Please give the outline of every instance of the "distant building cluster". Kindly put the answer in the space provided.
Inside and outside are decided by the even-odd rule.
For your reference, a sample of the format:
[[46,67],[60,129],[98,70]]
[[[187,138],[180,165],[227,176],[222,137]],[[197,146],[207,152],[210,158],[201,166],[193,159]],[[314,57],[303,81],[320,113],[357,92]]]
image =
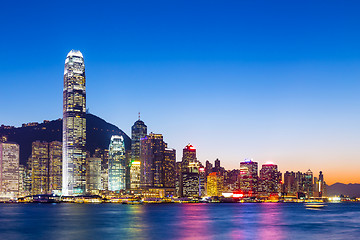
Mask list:
[[[322,172],[316,178],[310,170],[305,173],[288,171],[283,174],[278,170],[278,165],[271,163],[263,164],[260,170],[258,163],[248,158],[240,163],[239,169],[227,170],[221,166],[220,160],[216,159],[213,164],[206,160],[205,166],[197,159],[197,149],[189,143],[183,148],[181,161],[176,162],[176,150],[168,146],[162,134],[148,133],[146,124],[139,118],[131,128],[131,150],[126,150],[123,136],[115,135],[111,136],[110,143],[107,149],[97,149],[91,154],[86,148],[86,103],[85,66],[83,57],[80,51],[71,50],[65,61],[63,99],[63,142],[55,141],[50,142],[38,141],[33,142],[31,152],[26,165],[19,164],[19,147],[17,143],[8,142],[5,136],[0,137],[0,199],[11,199],[33,195],[52,194],[68,197],[75,196],[87,196],[98,195],[104,198],[114,199],[128,196],[152,199],[169,197],[186,198],[202,198],[207,197],[218,198],[229,194],[236,198],[245,198],[254,199],[288,197],[308,199],[314,197],[322,197],[326,195],[326,186]],[[22,127],[37,126],[37,123],[26,123]],[[14,127],[1,125],[1,128],[10,129]]]

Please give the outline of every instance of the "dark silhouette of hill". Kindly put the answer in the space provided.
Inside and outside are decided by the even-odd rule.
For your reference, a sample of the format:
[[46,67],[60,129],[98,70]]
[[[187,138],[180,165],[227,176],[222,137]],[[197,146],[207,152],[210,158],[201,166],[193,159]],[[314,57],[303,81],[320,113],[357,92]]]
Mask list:
[[[7,136],[8,141],[18,143],[20,146],[20,164],[26,164],[28,158],[31,154],[31,150],[32,142],[39,140],[48,142],[53,141],[58,141],[62,142],[62,119],[58,119],[51,121],[45,121],[42,123],[29,124],[32,126],[26,126],[24,123],[22,127],[14,127],[10,128],[6,127],[0,127],[0,136]],[[124,137],[126,150],[130,150],[131,146],[131,139],[119,128],[94,115],[87,113],[86,118],[87,122],[86,133],[87,140],[86,145],[86,150],[93,154],[96,148],[107,149],[109,145],[111,136],[114,135],[120,135]]]
[[328,185],[326,189],[327,191],[327,195],[330,196],[338,196],[343,195],[351,197],[360,197],[360,184],[350,184],[336,183],[334,184],[329,186]]

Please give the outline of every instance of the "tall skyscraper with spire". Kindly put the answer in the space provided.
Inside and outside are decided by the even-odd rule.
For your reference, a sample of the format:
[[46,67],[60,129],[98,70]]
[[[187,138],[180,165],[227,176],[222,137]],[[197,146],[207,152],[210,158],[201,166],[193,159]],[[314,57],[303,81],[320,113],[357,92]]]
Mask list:
[[62,195],[74,195],[83,194],[85,191],[85,186],[86,180],[85,171],[86,149],[85,151],[86,135],[86,105],[85,66],[83,56],[81,52],[77,50],[71,50],[68,54],[65,63],[64,78],[63,101],[63,174]]
[[140,187],[140,169],[141,165],[140,156],[140,149],[141,139],[145,137],[147,134],[147,127],[141,119],[140,121],[140,112],[139,114],[139,118],[133,125],[131,130],[132,134],[131,139],[131,160],[129,165],[130,169],[130,186],[133,190]]
[[139,161],[140,157],[140,146],[141,138],[145,137],[147,134],[147,127],[143,121],[141,120],[140,119],[140,112],[139,114],[139,118],[134,124],[132,127],[131,146],[131,160],[134,161]]

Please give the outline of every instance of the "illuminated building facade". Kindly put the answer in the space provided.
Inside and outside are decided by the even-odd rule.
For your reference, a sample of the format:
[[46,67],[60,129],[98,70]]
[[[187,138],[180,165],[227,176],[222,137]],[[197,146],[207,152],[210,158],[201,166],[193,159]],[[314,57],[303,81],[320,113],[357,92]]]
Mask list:
[[25,166],[20,164],[19,167],[19,188],[18,193],[19,191],[19,196],[25,196],[31,194],[28,192],[26,192],[25,180],[26,178],[26,168]]
[[239,186],[241,191],[245,193],[253,194],[257,192],[258,186],[258,163],[253,161],[250,159],[245,159],[245,161],[241,162],[240,165]]
[[65,63],[64,78],[63,101],[63,172],[62,195],[80,195],[85,193],[86,177],[86,167],[85,169],[86,153],[85,147],[86,141],[86,91],[85,66],[83,56],[81,52],[76,50],[71,50],[68,54]]
[[197,160],[196,155],[196,149],[193,145],[189,144],[188,143],[183,150],[183,155],[181,163],[181,172],[179,186],[180,184],[179,191],[179,195],[183,197],[193,197],[201,195],[201,191],[199,186],[200,184],[200,177],[199,172],[200,164]]
[[135,122],[133,126],[132,127],[131,146],[131,160],[134,161],[139,161],[140,159],[140,149],[141,139],[145,137],[147,134],[147,127],[144,123],[144,122],[140,120],[140,116],[139,115],[139,120]]
[[163,140],[163,135],[159,134],[150,133],[150,134],[141,139],[141,152],[140,156],[141,164],[140,169],[141,167],[141,185],[145,187],[164,187],[165,177],[164,164],[165,158],[164,154],[166,146],[166,144]]
[[324,180],[324,175],[323,177],[322,171],[319,172],[319,176],[317,179],[315,176],[314,181],[314,185],[313,196],[316,197],[322,197],[326,196],[326,190],[325,188],[326,184]]
[[108,190],[108,177],[109,163],[108,165],[109,159],[109,149],[103,149],[97,148],[96,150],[95,148],[95,153],[93,157],[100,158],[101,160],[101,190]]
[[221,196],[223,191],[224,179],[224,177],[217,172],[211,172],[207,177],[207,195],[210,196]]
[[266,194],[277,193],[281,192],[281,174],[278,170],[278,166],[272,163],[267,163],[269,164],[264,164],[262,165],[262,169],[260,171],[260,179],[259,192]]
[[19,145],[15,143],[7,143],[1,142],[0,145],[0,197],[9,198],[17,197],[19,189]]
[[291,171],[292,172],[286,171],[284,174],[284,186],[283,184],[284,191],[286,194],[292,196],[292,195],[296,195],[297,191],[297,183],[296,179],[295,172]]
[[182,196],[182,167],[181,162],[176,162],[175,166],[176,176],[176,181],[175,188],[176,188],[175,192],[177,196]]
[[32,185],[31,193],[32,195],[41,194],[47,194],[49,191],[49,174],[48,176],[49,170],[48,168],[49,164],[49,143],[37,141],[32,143],[32,152],[31,156],[28,161],[31,163],[31,187]]
[[60,193],[62,189],[62,143],[57,141],[49,142],[51,143],[45,142],[37,141],[32,143],[32,153],[28,161],[31,171],[31,194],[35,195],[36,194]]
[[130,171],[130,188],[133,189],[139,189],[140,187],[141,182],[140,179],[140,168],[141,162],[139,161],[135,161],[135,160],[131,162]]
[[[187,171],[183,171],[182,176],[182,183],[183,189],[182,196],[185,197],[196,197],[201,196],[202,192],[201,185],[202,183],[200,177],[199,171],[200,167],[200,163],[196,161],[197,162],[190,162],[186,170]],[[202,170],[204,170],[203,167]]]
[[176,182],[176,169],[175,171],[176,165],[176,150],[174,149],[166,148],[164,152],[164,187],[175,188]]
[[126,171],[126,156],[124,140],[122,136],[114,135],[113,135],[110,142],[109,149],[109,180],[108,187],[110,191],[116,191],[125,190],[126,186],[126,181],[125,177]]
[[307,195],[307,197],[312,197],[313,195],[313,174],[311,170],[309,169],[304,175],[304,191]]
[[49,143],[49,193],[61,193],[62,187],[62,143],[57,141],[54,141]]
[[187,169],[189,165],[190,162],[195,162],[197,161],[196,154],[196,148],[190,144],[189,144],[183,149],[182,166],[183,171],[187,171]]
[[86,192],[92,194],[98,194],[101,189],[101,158],[98,158],[92,157],[86,159],[87,165],[86,163],[87,168],[86,173]]

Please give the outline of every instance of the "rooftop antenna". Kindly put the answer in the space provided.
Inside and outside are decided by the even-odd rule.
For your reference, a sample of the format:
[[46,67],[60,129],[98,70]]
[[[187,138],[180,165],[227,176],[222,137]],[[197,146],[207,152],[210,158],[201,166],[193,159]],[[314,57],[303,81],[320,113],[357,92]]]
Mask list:
[[139,111],[138,115],[139,121],[140,119],[140,113]]

